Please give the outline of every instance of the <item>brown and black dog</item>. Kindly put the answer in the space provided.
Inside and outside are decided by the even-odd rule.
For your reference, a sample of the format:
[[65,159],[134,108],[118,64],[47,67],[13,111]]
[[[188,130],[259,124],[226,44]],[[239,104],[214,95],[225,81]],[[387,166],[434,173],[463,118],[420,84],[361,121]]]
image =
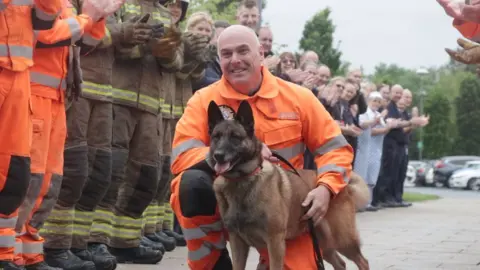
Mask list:
[[[301,217],[307,212],[301,205],[310,190],[316,187],[316,171],[298,170],[301,177],[279,166],[263,160],[261,153],[262,143],[254,136],[254,122],[252,110],[248,102],[243,101],[240,105],[237,113],[232,121],[225,121],[217,104],[212,101],[208,108],[208,116],[210,139],[210,152],[207,161],[219,175],[214,182],[214,189],[223,223],[228,232],[232,254],[233,270],[245,269],[250,246],[260,249],[268,248],[270,270],[282,270],[286,247],[285,240],[294,238],[307,230],[306,222],[302,222]],[[346,264],[337,252],[341,253],[356,264],[360,270],[369,270],[369,263],[361,253],[359,236],[356,226],[355,214],[357,209],[367,204],[370,195],[367,186],[360,177],[353,174],[347,187],[331,200],[328,211],[316,232],[324,259],[334,266],[335,270],[346,269]]]

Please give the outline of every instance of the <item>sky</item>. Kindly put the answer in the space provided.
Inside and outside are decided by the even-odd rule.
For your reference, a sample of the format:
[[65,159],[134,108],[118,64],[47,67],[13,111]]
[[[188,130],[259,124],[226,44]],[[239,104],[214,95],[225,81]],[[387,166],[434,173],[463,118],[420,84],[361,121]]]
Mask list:
[[456,29],[452,27],[452,19],[446,15],[442,7],[434,0],[297,0],[293,1],[285,0],[269,0],[266,8],[263,12],[262,23],[270,23],[274,36],[274,43],[289,45],[286,50],[294,51],[298,49],[305,23],[317,12],[328,6],[332,9],[331,18],[336,26],[334,37],[336,43],[340,41],[340,49],[343,53],[342,60],[351,62],[353,67],[362,67],[367,75],[373,73],[376,65],[382,62],[389,64],[396,64],[403,67],[416,69],[423,67],[439,66],[447,63],[449,59],[443,48],[456,48],[456,40],[461,36]]

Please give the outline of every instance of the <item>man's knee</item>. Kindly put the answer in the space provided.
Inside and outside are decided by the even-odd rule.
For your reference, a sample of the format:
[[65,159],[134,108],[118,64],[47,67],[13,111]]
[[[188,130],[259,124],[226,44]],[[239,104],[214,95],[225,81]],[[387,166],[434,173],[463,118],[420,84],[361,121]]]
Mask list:
[[213,216],[216,212],[217,203],[213,189],[213,176],[210,174],[201,170],[196,170],[192,169],[184,172],[180,181],[179,194],[180,207],[182,216],[189,218],[196,216]]

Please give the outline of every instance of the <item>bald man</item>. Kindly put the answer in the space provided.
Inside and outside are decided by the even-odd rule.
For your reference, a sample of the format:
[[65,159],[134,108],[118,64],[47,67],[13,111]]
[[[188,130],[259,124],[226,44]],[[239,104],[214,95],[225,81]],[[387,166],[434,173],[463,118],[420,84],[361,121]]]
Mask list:
[[388,114],[385,119],[394,119],[398,121],[398,125],[387,133],[384,139],[381,170],[377,184],[375,187],[372,205],[376,207],[409,207],[411,204],[404,202],[402,197],[404,180],[402,165],[405,161],[408,149],[408,143],[404,128],[411,127],[412,123],[410,119],[406,120],[402,112],[399,110],[398,105],[402,98],[404,90],[401,85],[396,84],[391,87],[391,100],[387,107]]
[[260,28],[258,32],[258,37],[261,44],[264,50],[264,57],[273,56],[272,48],[273,40],[273,34],[270,28],[266,26],[264,26]]
[[363,75],[361,69],[353,69],[347,74],[347,78],[352,80],[356,82],[359,86],[360,85],[363,79]]
[[320,60],[318,54],[315,52],[310,50],[305,52],[304,53],[301,57],[300,62],[300,67],[304,63],[309,61],[318,64]]
[[[331,198],[343,189],[350,174],[353,151],[342,135],[339,127],[321,104],[308,89],[286,82],[272,75],[262,64],[262,49],[254,31],[244,26],[234,25],[224,30],[217,41],[221,67],[224,75],[219,82],[196,92],[189,102],[182,117],[177,124],[173,145],[171,170],[176,177],[172,183],[171,203],[187,241],[189,268],[195,270],[209,270],[213,269],[232,270],[232,264],[226,246],[212,183],[216,174],[221,174],[228,179],[232,179],[231,170],[238,172],[236,165],[225,171],[219,169],[238,163],[233,159],[223,158],[217,161],[215,157],[209,158],[210,131],[214,125],[209,126],[208,112],[212,99],[218,106],[224,119],[234,119],[241,101],[247,101],[251,106],[255,120],[255,133],[263,145],[262,153],[265,160],[272,160],[270,149],[279,152],[297,168],[303,168],[303,157],[304,145],[313,151],[318,170],[317,185],[309,194],[302,204],[307,206],[312,202],[312,207],[307,212],[305,218],[311,218],[315,223],[319,222],[327,210]],[[286,254],[284,262],[268,261],[268,256],[265,249],[259,250],[261,256],[260,269],[318,269],[314,257],[312,240],[307,232],[287,242],[281,237],[274,245],[285,246]],[[251,168],[234,177],[240,179],[256,172],[259,167]],[[240,243],[235,232],[229,232],[230,244]],[[245,265],[239,263],[234,269],[245,269]],[[238,245],[236,249],[245,251],[243,245]],[[248,213],[238,213],[248,218]]]
[[[398,181],[394,183],[392,188],[395,201],[400,202],[402,206],[407,207],[412,205],[412,204],[403,200],[404,183],[406,176],[408,168],[409,156],[408,154],[409,144],[411,140],[412,133],[415,128],[415,125],[411,125],[408,127],[404,127],[403,131],[405,135],[405,155],[400,165],[400,175]],[[408,89],[404,89],[400,100],[397,107],[403,106],[403,111],[401,112],[403,120],[408,121],[412,120],[412,116],[409,110],[412,104],[413,99],[412,92]]]

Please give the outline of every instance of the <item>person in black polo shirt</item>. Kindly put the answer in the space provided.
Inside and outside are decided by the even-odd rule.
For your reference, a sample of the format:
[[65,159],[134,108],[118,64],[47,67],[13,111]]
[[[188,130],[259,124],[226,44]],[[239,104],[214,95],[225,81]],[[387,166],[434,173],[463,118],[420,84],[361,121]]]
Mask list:
[[387,113],[386,121],[396,121],[396,126],[385,136],[383,148],[381,171],[378,180],[377,185],[375,186],[372,204],[377,207],[404,207],[408,205],[401,200],[397,200],[394,195],[395,190],[394,186],[399,184],[401,176],[401,162],[405,159],[406,153],[405,148],[407,141],[403,128],[408,127],[412,125],[411,121],[403,119],[402,114],[398,109],[398,105],[404,109],[405,105],[401,100],[403,92],[402,86],[398,85],[394,85],[391,89],[391,101],[387,107],[388,115]]

